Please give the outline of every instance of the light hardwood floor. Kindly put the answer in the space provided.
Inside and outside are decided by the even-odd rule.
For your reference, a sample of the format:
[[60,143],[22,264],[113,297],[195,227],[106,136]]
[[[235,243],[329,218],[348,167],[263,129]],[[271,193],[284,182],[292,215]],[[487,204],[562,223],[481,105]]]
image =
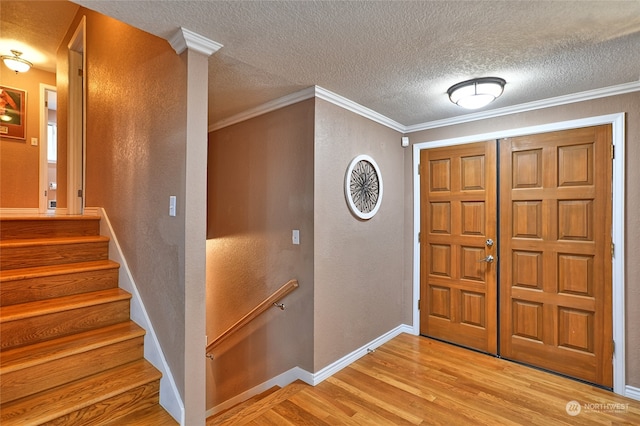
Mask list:
[[426,425],[432,424],[459,425],[640,425],[640,402],[616,395],[610,392],[569,379],[430,339],[402,334],[314,387],[298,382],[272,393],[240,411],[233,409],[207,421],[207,425]]

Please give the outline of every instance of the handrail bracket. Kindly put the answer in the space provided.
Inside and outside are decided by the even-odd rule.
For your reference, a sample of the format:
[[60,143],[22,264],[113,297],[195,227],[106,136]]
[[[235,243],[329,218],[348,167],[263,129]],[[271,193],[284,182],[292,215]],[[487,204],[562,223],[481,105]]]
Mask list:
[[278,302],[295,289],[299,287],[298,280],[292,279],[282,286],[266,299],[221,334],[206,346],[206,354],[209,359],[213,359],[212,350],[224,340],[257,317],[270,307],[273,306],[277,307],[282,310],[285,310],[285,305]]

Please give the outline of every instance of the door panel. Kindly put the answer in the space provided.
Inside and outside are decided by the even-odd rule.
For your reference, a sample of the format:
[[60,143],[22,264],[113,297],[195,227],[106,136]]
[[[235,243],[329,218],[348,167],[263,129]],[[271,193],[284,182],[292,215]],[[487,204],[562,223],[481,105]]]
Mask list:
[[489,255],[496,256],[495,246],[486,244],[487,239],[496,240],[496,141],[451,147],[421,150],[421,333],[486,352],[497,353],[497,310],[496,263],[481,261]]
[[609,152],[611,144],[611,126],[599,126],[500,140],[501,177],[500,182],[501,237],[500,290],[501,356],[565,374],[607,387],[612,387],[612,323],[611,300],[611,183],[612,165]]

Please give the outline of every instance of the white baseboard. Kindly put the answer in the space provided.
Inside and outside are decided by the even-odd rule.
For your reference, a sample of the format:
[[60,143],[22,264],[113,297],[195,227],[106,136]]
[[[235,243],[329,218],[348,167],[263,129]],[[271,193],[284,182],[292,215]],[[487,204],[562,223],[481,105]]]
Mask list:
[[320,383],[324,380],[373,350],[402,333],[406,333],[413,334],[413,326],[401,325],[397,327],[333,363],[316,373],[311,373],[299,367],[295,367],[224,402],[214,407],[206,412],[206,417],[210,416],[234,406],[275,386],[284,387],[292,383],[297,380],[301,380],[310,385],[314,386]]
[[[0,216],[4,215],[13,216],[39,216],[40,212],[38,208],[0,208]],[[55,208],[57,209],[48,210],[46,214],[54,214],[58,216],[67,215],[67,208]],[[96,211],[93,215],[97,215]]]
[[144,357],[162,373],[160,384],[160,403],[180,424],[184,426],[184,405],[172,375],[153,327],[133,278],[106,213],[103,208],[85,208],[85,214],[95,211],[101,218],[100,224],[101,234],[110,238],[109,247],[109,258],[120,264],[119,279],[119,287],[132,294],[130,314],[132,320],[146,330],[144,341]]
[[413,334],[413,326],[401,325],[394,329],[375,339],[367,344],[347,355],[341,359],[333,363],[313,374],[313,385],[316,385],[368,353],[369,350],[373,350],[402,333],[406,333]]
[[625,392],[624,396],[633,399],[640,401],[640,388],[627,385],[625,388]]
[[0,208],[0,216],[5,215],[13,215],[36,216],[40,213],[38,208]]
[[85,207],[83,210],[83,215],[88,216],[100,216],[100,211],[101,209],[97,207]]
[[252,397],[268,390],[275,386],[284,387],[301,378],[299,377],[311,374],[298,367],[295,367],[275,377],[252,388],[206,411],[206,418],[207,418],[215,414],[228,409],[249,399]]

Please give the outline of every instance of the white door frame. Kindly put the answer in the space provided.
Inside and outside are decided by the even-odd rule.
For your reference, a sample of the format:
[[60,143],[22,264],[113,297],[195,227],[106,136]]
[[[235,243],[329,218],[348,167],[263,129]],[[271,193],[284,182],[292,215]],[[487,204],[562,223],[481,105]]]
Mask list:
[[534,134],[545,133],[562,130],[608,124],[612,124],[612,142],[614,146],[614,153],[612,183],[612,239],[615,249],[615,255],[612,261],[612,305],[613,337],[615,344],[615,351],[613,359],[613,389],[616,394],[625,395],[626,391],[625,364],[625,322],[624,235],[624,200],[625,190],[624,186],[625,124],[625,113],[613,114],[560,122],[449,139],[418,143],[413,145],[414,250],[413,263],[413,331],[417,336],[420,331],[420,312],[418,306],[420,295],[420,248],[418,240],[420,229],[420,177],[418,173],[420,157],[420,150],[441,147]]
[[40,120],[39,138],[40,142],[39,159],[39,195],[38,197],[39,203],[38,213],[46,213],[48,210],[48,172],[48,114],[49,109],[47,102],[48,97],[46,92],[57,92],[56,86],[40,83],[39,91],[40,93],[39,112]]
[[85,83],[86,55],[86,17],[83,17],[68,45],[69,71],[69,95],[68,104],[69,108],[68,119],[67,160],[67,214],[82,214],[84,206],[84,183],[86,131],[86,87]]

